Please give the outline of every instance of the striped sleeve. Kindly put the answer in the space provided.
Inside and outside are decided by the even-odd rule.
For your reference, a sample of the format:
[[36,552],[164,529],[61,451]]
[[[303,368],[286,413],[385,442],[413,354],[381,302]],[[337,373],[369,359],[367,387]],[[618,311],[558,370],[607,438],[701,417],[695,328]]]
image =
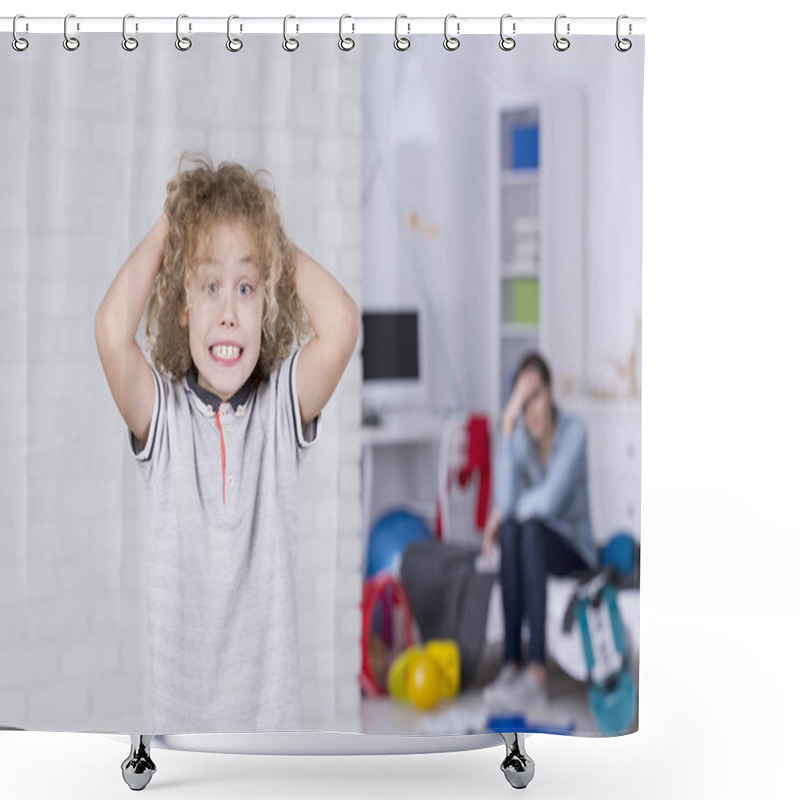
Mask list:
[[151,364],[151,371],[155,384],[155,394],[154,405],[147,439],[145,443],[140,442],[132,431],[128,428],[127,433],[128,448],[134,457],[143,467],[147,466],[147,471],[152,471],[154,463],[159,460],[158,455],[163,451],[166,434],[167,398],[171,388],[167,379],[155,370]]
[[303,427],[297,391],[296,380],[297,358],[301,348],[293,352],[289,359],[289,378],[288,385],[292,415],[293,426],[297,445],[301,448],[307,448],[314,444],[318,439],[321,420],[321,413]]

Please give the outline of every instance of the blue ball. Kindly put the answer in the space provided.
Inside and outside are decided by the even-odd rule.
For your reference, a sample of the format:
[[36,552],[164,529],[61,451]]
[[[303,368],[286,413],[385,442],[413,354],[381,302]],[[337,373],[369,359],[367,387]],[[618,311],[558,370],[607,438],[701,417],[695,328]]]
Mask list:
[[604,546],[601,553],[601,565],[609,565],[614,567],[621,576],[632,576],[635,569],[637,544],[633,536],[629,533],[623,531],[615,534]]
[[367,560],[367,578],[387,570],[398,577],[405,548],[412,542],[433,538],[425,523],[418,515],[403,509],[398,509],[385,514],[374,524],[369,537]]

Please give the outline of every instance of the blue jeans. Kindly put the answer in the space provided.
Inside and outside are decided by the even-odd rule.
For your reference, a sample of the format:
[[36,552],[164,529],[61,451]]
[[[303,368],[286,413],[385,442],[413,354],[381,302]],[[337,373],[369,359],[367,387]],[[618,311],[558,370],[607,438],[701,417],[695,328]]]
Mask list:
[[527,617],[529,632],[528,661],[543,664],[545,651],[546,579],[548,573],[563,576],[589,569],[589,565],[564,537],[535,518],[519,523],[510,517],[503,521],[500,532],[501,560],[500,574],[505,622],[505,642],[504,661],[522,663],[521,637],[523,617]]

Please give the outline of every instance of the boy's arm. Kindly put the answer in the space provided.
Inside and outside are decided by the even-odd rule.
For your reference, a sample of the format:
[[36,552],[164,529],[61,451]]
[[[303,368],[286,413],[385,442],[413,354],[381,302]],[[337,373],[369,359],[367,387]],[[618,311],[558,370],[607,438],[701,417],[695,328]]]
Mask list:
[[296,370],[296,384],[302,424],[307,425],[321,412],[333,393],[345,369],[357,342],[360,326],[360,316],[358,307],[346,291],[332,275],[313,259],[297,247],[292,245],[296,271],[295,280],[300,301],[306,312],[315,335],[302,349],[299,355]]
[[135,338],[145,306],[160,267],[168,224],[167,216],[163,212],[152,228],[126,261],[114,279],[98,309],[95,320],[95,336],[102,365],[114,400],[126,424],[140,442],[147,442],[155,399],[155,386],[150,368]]

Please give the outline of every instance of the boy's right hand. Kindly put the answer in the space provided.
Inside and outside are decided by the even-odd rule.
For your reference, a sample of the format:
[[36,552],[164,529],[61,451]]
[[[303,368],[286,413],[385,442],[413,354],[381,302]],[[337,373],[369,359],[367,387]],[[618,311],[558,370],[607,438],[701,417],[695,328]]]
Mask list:
[[156,388],[150,367],[136,340],[138,326],[161,265],[169,221],[163,210],[151,229],[119,270],[100,305],[95,320],[95,333],[99,356],[114,400],[126,424],[140,442],[146,442],[154,408]]

